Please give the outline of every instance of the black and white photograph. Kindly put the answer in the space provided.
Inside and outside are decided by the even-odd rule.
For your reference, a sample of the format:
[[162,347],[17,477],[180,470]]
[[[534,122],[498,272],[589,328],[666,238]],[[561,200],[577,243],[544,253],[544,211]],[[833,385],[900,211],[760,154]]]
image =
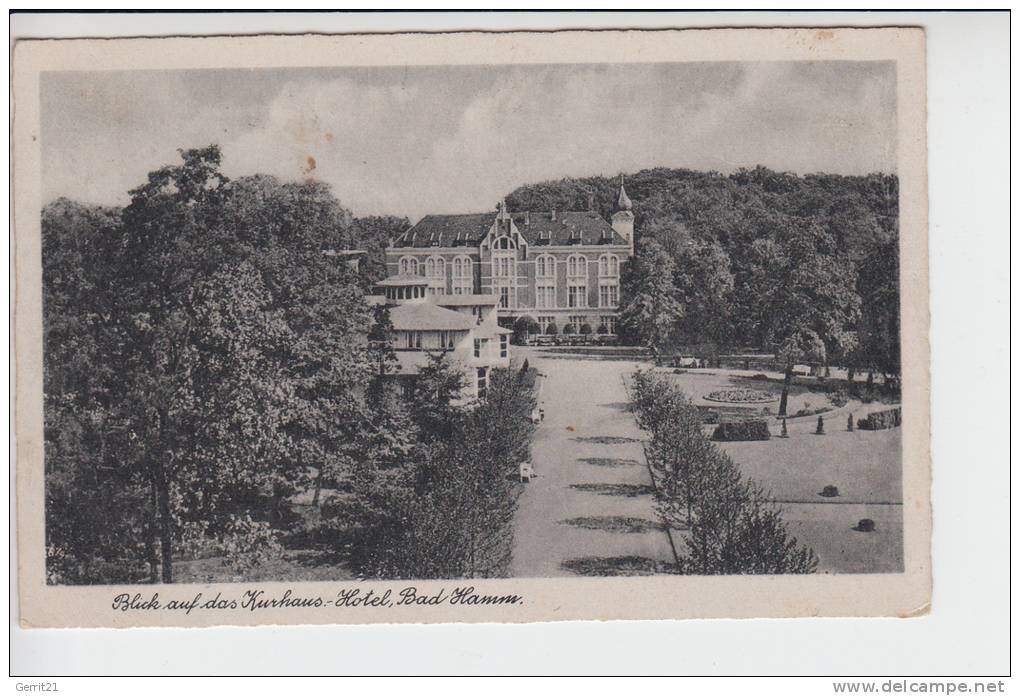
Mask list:
[[[722,576],[902,576],[911,570],[904,540],[904,419],[926,417],[926,404],[905,401],[901,211],[901,68],[895,59],[769,59],[685,60],[110,69],[82,65],[39,72],[38,103],[44,582],[47,587],[129,587],[109,595],[114,614],[160,607],[149,586],[275,586],[229,600],[269,608],[371,602],[371,582],[390,582],[382,605],[462,604],[510,610],[527,597],[485,580],[707,578]],[[301,582],[362,589],[308,593]]]

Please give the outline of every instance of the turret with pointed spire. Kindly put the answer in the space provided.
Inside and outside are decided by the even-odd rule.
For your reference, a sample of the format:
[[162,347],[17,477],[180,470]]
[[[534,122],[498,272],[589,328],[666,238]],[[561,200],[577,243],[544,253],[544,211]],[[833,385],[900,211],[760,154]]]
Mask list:
[[612,228],[626,240],[630,248],[630,254],[633,255],[634,251],[634,215],[632,211],[633,205],[625,190],[623,180],[622,174],[620,177],[620,187],[617,202],[617,210],[612,216]]
[[632,203],[625,190],[621,176],[620,189],[617,204],[618,211],[631,211],[632,207]]

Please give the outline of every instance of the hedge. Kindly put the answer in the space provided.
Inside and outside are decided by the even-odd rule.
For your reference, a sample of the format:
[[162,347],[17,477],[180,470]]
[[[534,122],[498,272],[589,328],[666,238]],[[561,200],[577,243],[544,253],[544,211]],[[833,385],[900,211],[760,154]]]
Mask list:
[[749,420],[736,422],[723,422],[717,426],[712,436],[715,441],[747,441],[766,440],[770,439],[770,432],[767,422],[763,420]]
[[705,408],[698,407],[698,411],[702,424],[711,425],[719,424],[721,419],[721,414],[717,411],[710,410]]
[[893,428],[901,425],[901,408],[897,408],[888,410],[873,412],[866,417],[858,420],[857,425],[858,429],[863,430],[877,430]]

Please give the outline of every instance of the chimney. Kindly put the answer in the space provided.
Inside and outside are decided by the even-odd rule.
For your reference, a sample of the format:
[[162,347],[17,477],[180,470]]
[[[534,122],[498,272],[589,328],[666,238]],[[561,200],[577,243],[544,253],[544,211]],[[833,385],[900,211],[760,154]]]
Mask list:
[[530,211],[525,211],[524,216],[524,222],[525,226],[531,225],[530,224]]
[[589,191],[587,199],[588,211],[594,211],[594,194]]
[[556,211],[557,210],[553,209],[549,212],[551,212],[551,219],[552,221],[556,221]]

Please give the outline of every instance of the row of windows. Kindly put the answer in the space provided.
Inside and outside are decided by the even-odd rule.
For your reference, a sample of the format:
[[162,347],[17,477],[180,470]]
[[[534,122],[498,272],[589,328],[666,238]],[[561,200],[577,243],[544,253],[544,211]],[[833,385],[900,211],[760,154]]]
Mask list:
[[[557,307],[557,294],[556,285],[537,285],[535,297],[535,307],[541,309],[551,309]],[[588,307],[587,285],[583,283],[575,283],[568,286],[567,301],[567,307],[573,308]],[[619,285],[614,284],[603,284],[599,286],[598,307],[616,307],[619,303]],[[498,289],[501,300],[501,307],[511,307],[511,297],[508,288],[502,287]]]
[[456,333],[451,331],[428,332],[418,331],[402,331],[403,337],[400,343],[400,347],[412,350],[432,350],[436,349],[445,350],[451,350],[455,348]]
[[[619,267],[620,261],[618,255],[604,254],[598,258],[598,271],[600,277],[615,277],[619,275]],[[583,278],[587,276],[588,259],[582,255],[571,255],[566,261],[568,278]],[[536,258],[536,276],[540,278],[549,277],[555,277],[556,259],[548,254]]]
[[[540,285],[536,287],[535,306],[540,309],[557,308],[556,285]],[[587,285],[583,283],[575,283],[568,286],[567,306],[571,308],[587,307]],[[598,307],[616,307],[619,302],[619,287],[615,284],[599,285]],[[503,284],[496,287],[500,309],[516,308],[516,288],[511,285]],[[422,288],[414,287],[387,288],[387,297],[394,300],[405,299],[414,299],[424,297]],[[470,284],[465,286],[455,286],[452,291],[456,295],[471,295],[473,288]],[[444,294],[444,288],[429,288],[429,294]]]
[[[419,275],[433,279],[446,279],[446,261],[441,257],[436,256],[427,258],[423,262],[416,257],[406,256],[399,259],[399,270],[400,274]],[[493,259],[493,274],[502,277],[512,277],[516,260],[514,254],[496,253]],[[619,275],[619,256],[604,253],[598,260],[599,277],[615,277]],[[568,277],[578,278],[587,276],[588,259],[582,255],[572,255],[566,260]],[[555,277],[557,260],[552,255],[544,255],[536,258],[536,276],[540,278]],[[472,275],[472,260],[466,256],[457,256],[452,261],[454,279],[469,279]]]
[[[605,333],[613,334],[617,334],[617,317],[612,315],[603,315],[598,318],[600,327],[605,327]],[[581,315],[571,315],[567,317],[567,322],[575,327],[578,331],[580,326],[586,323],[591,323],[592,318]],[[543,333],[547,331],[549,325],[556,323],[556,317],[549,315],[538,315],[537,321]]]

